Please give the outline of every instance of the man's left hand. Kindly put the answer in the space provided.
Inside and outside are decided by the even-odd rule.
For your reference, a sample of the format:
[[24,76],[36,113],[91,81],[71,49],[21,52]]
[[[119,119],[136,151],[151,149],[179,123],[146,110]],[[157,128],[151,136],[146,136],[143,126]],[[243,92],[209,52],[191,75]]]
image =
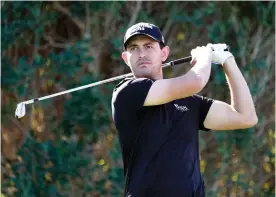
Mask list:
[[228,51],[225,51],[226,48],[227,50],[227,45],[225,44],[220,44],[222,43],[216,44],[209,44],[211,43],[207,44],[207,47],[209,47],[213,50],[212,55],[212,63],[214,63],[223,65],[228,58],[233,57],[232,53]]

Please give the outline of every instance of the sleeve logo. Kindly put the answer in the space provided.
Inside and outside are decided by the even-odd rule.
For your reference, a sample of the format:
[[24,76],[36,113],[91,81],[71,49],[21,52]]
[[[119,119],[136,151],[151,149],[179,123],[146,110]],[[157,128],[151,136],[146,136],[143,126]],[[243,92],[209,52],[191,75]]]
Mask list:
[[179,106],[178,104],[174,104],[174,105],[176,108],[178,110],[182,112],[190,110],[185,106]]

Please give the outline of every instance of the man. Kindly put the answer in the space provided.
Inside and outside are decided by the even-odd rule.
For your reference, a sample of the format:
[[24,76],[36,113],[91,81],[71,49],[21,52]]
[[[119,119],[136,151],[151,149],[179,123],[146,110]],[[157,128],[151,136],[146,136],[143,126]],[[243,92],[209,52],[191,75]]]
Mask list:
[[[226,44],[211,44],[196,48],[191,51],[193,67],[184,75],[168,79],[163,79],[162,64],[167,58],[169,54],[169,47],[165,45],[164,37],[157,26],[147,23],[138,23],[128,29],[124,38],[124,44],[125,50],[122,54],[122,58],[132,71],[134,77],[125,79],[116,86],[113,93],[112,104],[113,118],[118,132],[122,153],[126,180],[125,197],[205,197],[204,182],[200,172],[198,130],[228,130],[248,128],[253,126],[258,122],[251,94],[231,52],[224,51]],[[209,79],[211,68],[211,62],[216,62],[222,65],[226,75],[231,94],[231,104],[197,95],[204,87]]]

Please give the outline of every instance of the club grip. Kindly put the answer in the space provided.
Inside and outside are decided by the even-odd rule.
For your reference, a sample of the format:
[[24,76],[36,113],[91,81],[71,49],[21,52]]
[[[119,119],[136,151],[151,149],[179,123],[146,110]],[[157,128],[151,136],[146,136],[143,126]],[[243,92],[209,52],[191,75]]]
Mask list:
[[[224,51],[230,51],[230,46],[228,44],[225,50],[224,48]],[[212,49],[213,51],[215,50],[213,49]]]
[[192,60],[192,56],[188,56],[188,57],[178,59],[171,61],[171,66],[184,63],[189,62]]
[[224,51],[230,51],[230,46],[228,44],[227,47]]
[[[188,57],[177,59],[172,61],[165,64],[165,66],[174,66],[175,65],[184,63],[189,62],[192,60],[192,56],[188,56]],[[230,47],[228,44],[227,47],[224,51],[230,51]]]

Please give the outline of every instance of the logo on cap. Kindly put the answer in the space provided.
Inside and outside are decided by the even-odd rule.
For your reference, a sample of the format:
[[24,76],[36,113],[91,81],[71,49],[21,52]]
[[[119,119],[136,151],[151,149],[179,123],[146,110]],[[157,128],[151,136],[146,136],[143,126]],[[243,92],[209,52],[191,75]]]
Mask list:
[[148,28],[153,29],[152,25],[148,23],[139,23],[135,25],[131,27],[132,28],[128,30],[130,30],[129,34],[132,34],[138,31],[145,31],[145,28]]
[[148,23],[140,22],[142,23],[138,23],[130,27],[126,32],[124,39],[124,45],[126,48],[126,44],[129,39],[135,35],[146,35],[157,41],[162,43],[165,44],[164,38],[159,28],[155,25]]

